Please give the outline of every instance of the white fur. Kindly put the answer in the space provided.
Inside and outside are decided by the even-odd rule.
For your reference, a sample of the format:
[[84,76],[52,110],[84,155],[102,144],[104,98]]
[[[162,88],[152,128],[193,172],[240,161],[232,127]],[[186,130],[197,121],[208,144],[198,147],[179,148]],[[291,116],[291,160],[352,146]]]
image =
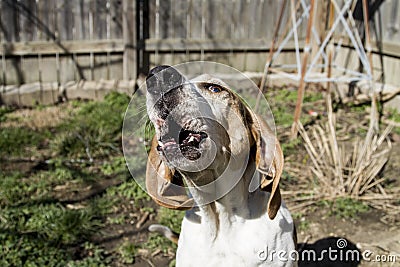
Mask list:
[[[178,267],[213,267],[228,266],[232,267],[255,266],[297,266],[292,260],[284,261],[283,258],[289,259],[289,254],[295,250],[293,239],[293,220],[284,202],[273,220],[269,218],[265,209],[259,216],[255,214],[267,203],[270,194],[259,190],[252,194],[248,193],[247,184],[242,179],[234,189],[221,199],[211,204],[187,211],[186,215],[182,223],[181,233],[179,239],[176,261]],[[265,254],[258,255],[263,250],[270,256],[264,261]],[[278,258],[278,252],[282,253],[286,252],[286,256]]]

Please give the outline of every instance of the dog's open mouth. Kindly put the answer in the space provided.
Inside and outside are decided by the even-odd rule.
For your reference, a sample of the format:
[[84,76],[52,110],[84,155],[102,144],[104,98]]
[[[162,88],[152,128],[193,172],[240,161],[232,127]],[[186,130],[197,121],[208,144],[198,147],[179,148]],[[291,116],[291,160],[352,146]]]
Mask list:
[[209,136],[204,132],[200,132],[188,130],[183,130],[183,129],[179,132],[178,141],[171,137],[166,137],[162,138],[158,143],[157,150],[161,151],[167,154],[171,154],[175,152],[179,149],[184,157],[190,160],[195,160],[199,159],[201,155],[201,151],[200,146],[201,142]]

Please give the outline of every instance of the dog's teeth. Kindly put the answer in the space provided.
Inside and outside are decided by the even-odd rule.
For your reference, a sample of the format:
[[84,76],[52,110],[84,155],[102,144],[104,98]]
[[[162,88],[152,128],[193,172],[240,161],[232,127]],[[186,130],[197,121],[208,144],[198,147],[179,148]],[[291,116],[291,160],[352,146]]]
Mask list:
[[161,141],[158,141],[158,145],[161,147],[164,145]]
[[191,136],[188,141],[189,143],[195,141],[196,140],[194,136]]

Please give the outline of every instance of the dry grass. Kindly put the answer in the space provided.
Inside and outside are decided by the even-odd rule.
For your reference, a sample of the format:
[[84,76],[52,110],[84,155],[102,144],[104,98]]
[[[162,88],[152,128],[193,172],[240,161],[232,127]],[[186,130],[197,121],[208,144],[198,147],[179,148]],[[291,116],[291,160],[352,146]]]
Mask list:
[[322,187],[320,192],[324,195],[329,196],[345,196],[359,197],[365,194],[373,188],[378,188],[381,193],[385,194],[382,184],[384,179],[375,179],[385,165],[389,158],[391,147],[391,143],[387,136],[392,128],[389,125],[380,136],[369,130],[364,140],[356,139],[350,146],[350,150],[347,143],[338,144],[337,137],[334,128],[330,127],[330,123],[326,123],[325,126],[319,125],[312,127],[307,132],[300,123],[299,130],[301,135],[305,142],[305,148],[313,163],[312,172],[316,176]]
[[308,175],[307,179],[313,178],[310,182],[316,184],[315,190],[308,190],[303,192],[293,199],[292,209],[294,210],[306,207],[314,203],[319,200],[333,200],[344,197],[365,201],[371,206],[389,211],[391,213],[399,212],[400,208],[396,203],[400,197],[400,190],[392,189],[385,189],[386,178],[380,175],[389,159],[392,146],[388,136],[392,128],[391,124],[380,134],[375,132],[372,127],[368,131],[364,139],[357,138],[354,142],[347,142],[339,141],[336,130],[336,122],[334,114],[328,111],[328,120],[324,123],[311,126],[306,130],[302,124],[298,124],[298,129],[300,134],[304,141],[304,145],[308,155],[312,163],[311,169],[312,175]]
[[72,104],[62,104],[61,108],[58,106],[49,106],[41,108],[31,109],[20,109],[16,110],[8,115],[7,121],[3,122],[0,126],[5,128],[8,127],[19,127],[23,126],[35,130],[44,128],[49,127],[55,127],[68,118],[73,109]]

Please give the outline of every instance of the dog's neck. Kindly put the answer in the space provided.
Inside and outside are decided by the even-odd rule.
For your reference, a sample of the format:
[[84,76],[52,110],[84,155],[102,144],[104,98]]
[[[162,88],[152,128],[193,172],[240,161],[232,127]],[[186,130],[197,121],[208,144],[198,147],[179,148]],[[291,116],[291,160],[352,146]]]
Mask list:
[[[231,190],[220,198],[210,203],[206,199],[210,199],[210,195],[219,193],[219,191],[224,189],[218,188],[218,185],[215,186],[215,192],[211,193],[197,189],[192,180],[186,179],[186,182],[193,185],[190,190],[191,194],[198,205],[198,208],[189,212],[192,216],[196,216],[199,223],[206,226],[207,231],[209,231],[209,234],[215,238],[219,232],[231,229],[232,224],[241,223],[245,222],[248,219],[257,218],[266,212],[268,195],[258,189],[254,192],[249,192],[249,185],[254,175],[258,175],[258,173],[255,169],[255,165],[254,161],[249,161],[248,165],[240,179]],[[213,176],[212,171],[208,175]],[[265,205],[260,205],[260,203],[265,203]],[[231,177],[233,180],[235,177]]]

